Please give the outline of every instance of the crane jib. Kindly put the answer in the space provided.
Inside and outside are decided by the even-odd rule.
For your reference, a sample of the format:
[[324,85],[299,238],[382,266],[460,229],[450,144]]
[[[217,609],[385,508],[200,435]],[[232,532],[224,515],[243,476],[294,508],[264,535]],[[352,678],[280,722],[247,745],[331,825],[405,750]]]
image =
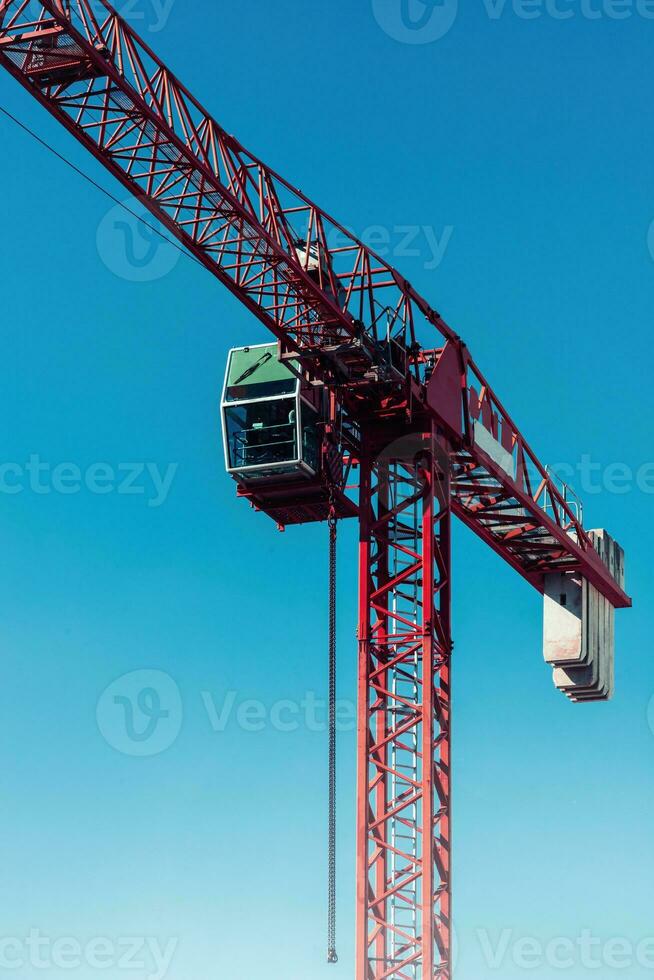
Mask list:
[[[215,275],[271,330],[290,357],[299,355],[306,370],[327,383],[359,386],[358,405],[375,400],[380,385],[395,385],[397,411],[405,411],[405,399],[424,400],[425,380],[417,363],[416,327],[421,320],[437,330],[447,348],[456,349],[460,368],[459,387],[443,413],[433,409],[438,421],[447,425],[456,415],[455,433],[474,457],[477,451],[470,439],[475,407],[468,394],[475,391],[491,428],[503,430],[521,464],[517,468],[521,504],[531,521],[553,533],[557,545],[568,551],[615,605],[628,605],[628,598],[590,556],[593,549],[580,522],[476,368],[458,337],[404,278],[290,184],[248,152],[213,119],[107,2],[66,4],[60,0],[5,0],[0,9],[0,62],[106,166]],[[474,507],[467,506],[466,521],[486,541],[489,535]],[[492,546],[513,565],[516,558],[501,535],[491,534]],[[520,569],[536,584],[544,580],[518,558]]]
[[[604,530],[585,530],[580,502],[541,462],[456,333],[399,272],[225,131],[106,0],[0,0],[0,64],[202,263],[277,339],[275,354],[243,348],[231,352],[222,405],[226,462],[244,497],[283,525],[353,516],[359,520],[359,575],[357,980],[398,976],[451,978],[451,515],[456,516],[545,596],[545,659],[553,667],[555,684],[574,702],[608,699],[613,690],[614,609],[632,604],[625,591],[623,552]],[[334,877],[330,877],[330,940],[334,929]],[[330,700],[335,696],[334,645],[331,637]],[[330,868],[334,860],[333,805],[330,809]],[[330,768],[330,800],[334,801],[335,773]],[[336,758],[333,725],[330,759]]]

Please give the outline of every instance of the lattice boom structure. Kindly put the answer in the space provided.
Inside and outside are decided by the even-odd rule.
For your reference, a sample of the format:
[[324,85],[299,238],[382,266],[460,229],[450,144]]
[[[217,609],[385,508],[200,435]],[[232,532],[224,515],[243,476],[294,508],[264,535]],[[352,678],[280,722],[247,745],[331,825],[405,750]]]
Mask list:
[[[211,116],[106,0],[0,0],[0,63],[262,322],[278,340],[281,359],[298,364],[306,383],[327,390],[335,417],[348,418],[348,438],[341,443],[343,473],[358,465],[361,476],[356,507],[360,523],[359,724],[357,980],[451,978],[450,682],[451,628],[450,520],[455,514],[539,591],[552,571],[578,572],[617,608],[631,602],[597,554],[574,500],[539,460],[453,330],[404,277],[290,183],[250,153]],[[305,500],[282,501],[277,510],[316,519]],[[428,351],[419,346],[427,328],[434,339]]]

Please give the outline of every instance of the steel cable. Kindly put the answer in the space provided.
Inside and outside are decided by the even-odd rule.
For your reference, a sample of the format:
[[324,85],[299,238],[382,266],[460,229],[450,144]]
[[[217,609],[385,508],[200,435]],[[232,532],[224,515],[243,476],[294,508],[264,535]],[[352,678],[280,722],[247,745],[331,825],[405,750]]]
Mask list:
[[337,522],[332,508],[329,519],[329,717],[328,721],[329,735],[329,800],[328,831],[328,963],[333,964],[338,962],[336,947],[336,722],[336,689],[337,671],[336,619],[337,557]]

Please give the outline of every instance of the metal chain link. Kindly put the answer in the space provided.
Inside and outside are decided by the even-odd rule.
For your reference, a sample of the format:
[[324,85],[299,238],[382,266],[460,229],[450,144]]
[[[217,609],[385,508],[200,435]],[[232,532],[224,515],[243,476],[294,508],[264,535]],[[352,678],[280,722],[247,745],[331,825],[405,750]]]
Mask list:
[[328,963],[333,964],[338,962],[336,947],[336,678],[337,659],[336,636],[337,542],[337,522],[333,506],[329,516],[329,719],[329,808],[328,849]]

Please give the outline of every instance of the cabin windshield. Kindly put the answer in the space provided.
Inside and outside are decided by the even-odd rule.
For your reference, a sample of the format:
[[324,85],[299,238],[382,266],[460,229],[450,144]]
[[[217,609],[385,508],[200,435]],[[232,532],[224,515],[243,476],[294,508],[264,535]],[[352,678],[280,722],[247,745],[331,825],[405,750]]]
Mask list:
[[298,459],[296,398],[283,398],[270,401],[254,402],[226,408],[225,413],[230,468],[257,467],[294,461]]

